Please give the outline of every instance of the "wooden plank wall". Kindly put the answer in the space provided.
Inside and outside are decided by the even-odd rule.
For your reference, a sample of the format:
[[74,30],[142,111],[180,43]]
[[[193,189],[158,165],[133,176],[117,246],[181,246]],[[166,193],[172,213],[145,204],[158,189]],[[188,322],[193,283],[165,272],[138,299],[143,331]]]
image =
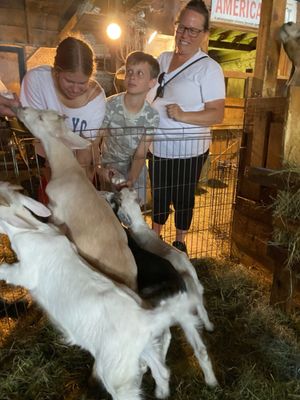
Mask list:
[[261,201],[261,186],[249,181],[245,175],[245,170],[246,166],[251,166],[278,169],[282,167],[283,147],[284,141],[283,136],[285,113],[287,99],[283,97],[275,97],[271,98],[250,98],[246,100],[244,127],[242,145],[243,148],[241,156],[240,177],[240,181],[238,189],[238,195],[254,201]]
[[275,189],[266,187],[262,184],[255,183],[247,178],[247,167],[259,167],[275,169],[280,169],[282,165],[284,141],[284,129],[287,98],[282,97],[260,98],[247,98],[246,103],[241,155],[240,159],[239,180],[237,191],[237,196],[233,218],[232,237],[232,255],[238,258],[247,265],[255,263],[272,270],[273,266],[273,261],[268,253],[268,242],[272,236],[272,216],[269,206],[271,199],[276,193]]
[[241,98],[231,98],[227,97],[225,100],[225,107],[224,118],[221,124],[214,125],[213,130],[235,129],[242,129],[243,125],[245,104],[245,99]]
[[[59,32],[61,31],[66,23],[64,16],[69,7],[74,3],[78,3],[79,7],[79,1],[71,0],[65,0],[61,2],[54,0],[41,1],[37,0],[4,0],[0,2],[0,25],[1,29],[0,44],[42,46],[51,47],[57,45]],[[91,3],[91,0],[84,0],[80,2],[81,10],[85,2]]]

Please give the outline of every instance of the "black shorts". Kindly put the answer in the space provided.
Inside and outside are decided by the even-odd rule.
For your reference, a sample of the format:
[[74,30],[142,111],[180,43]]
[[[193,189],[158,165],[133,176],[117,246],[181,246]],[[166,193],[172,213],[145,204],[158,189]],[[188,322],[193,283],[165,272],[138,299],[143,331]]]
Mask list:
[[162,225],[167,221],[169,214],[169,209],[171,202],[175,210],[175,227],[181,230],[188,230],[191,224],[193,213],[195,193],[196,188],[201,172],[203,165],[208,157],[209,151],[207,152],[199,156],[186,159],[170,159],[153,156],[149,159],[149,173],[151,184],[152,195],[153,219],[154,222]]

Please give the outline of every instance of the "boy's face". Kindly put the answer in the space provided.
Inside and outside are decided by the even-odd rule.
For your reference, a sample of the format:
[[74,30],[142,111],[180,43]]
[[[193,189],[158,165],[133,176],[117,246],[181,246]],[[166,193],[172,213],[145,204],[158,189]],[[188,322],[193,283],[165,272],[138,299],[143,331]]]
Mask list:
[[156,79],[151,78],[150,72],[150,68],[149,64],[145,62],[146,63],[130,64],[126,66],[126,70],[124,84],[127,93],[132,94],[147,94],[149,90],[156,84]]

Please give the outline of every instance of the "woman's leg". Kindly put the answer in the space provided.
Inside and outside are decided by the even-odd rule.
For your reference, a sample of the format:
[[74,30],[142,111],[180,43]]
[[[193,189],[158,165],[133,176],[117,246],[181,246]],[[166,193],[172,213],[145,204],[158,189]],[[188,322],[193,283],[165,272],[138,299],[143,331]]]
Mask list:
[[172,171],[171,160],[160,158],[153,155],[149,160],[149,175],[151,184],[152,200],[152,214],[153,230],[159,234],[163,226],[167,220],[169,215],[169,209],[171,201],[171,190],[170,190]]
[[185,241],[185,237],[188,231],[187,230],[183,230],[176,228],[176,241],[178,241],[184,243]]
[[[201,172],[202,167],[207,157],[208,153],[199,156],[188,159],[177,159],[174,165],[174,178],[173,187],[174,187],[172,199],[175,210],[176,242],[177,241],[184,243],[185,236],[189,229],[191,224],[193,213],[195,198],[195,191]],[[177,185],[175,180],[175,179],[177,180]]]

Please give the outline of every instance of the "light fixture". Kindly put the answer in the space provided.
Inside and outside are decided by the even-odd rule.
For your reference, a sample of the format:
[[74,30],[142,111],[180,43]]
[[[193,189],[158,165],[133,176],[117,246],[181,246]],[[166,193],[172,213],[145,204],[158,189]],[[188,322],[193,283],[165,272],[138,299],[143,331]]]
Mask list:
[[148,44],[150,44],[156,36],[158,32],[156,30],[154,31],[153,31],[147,41]]
[[107,27],[106,32],[108,36],[111,40],[116,40],[120,38],[121,34],[122,33],[121,28],[117,23],[113,22],[114,23],[110,23]]

